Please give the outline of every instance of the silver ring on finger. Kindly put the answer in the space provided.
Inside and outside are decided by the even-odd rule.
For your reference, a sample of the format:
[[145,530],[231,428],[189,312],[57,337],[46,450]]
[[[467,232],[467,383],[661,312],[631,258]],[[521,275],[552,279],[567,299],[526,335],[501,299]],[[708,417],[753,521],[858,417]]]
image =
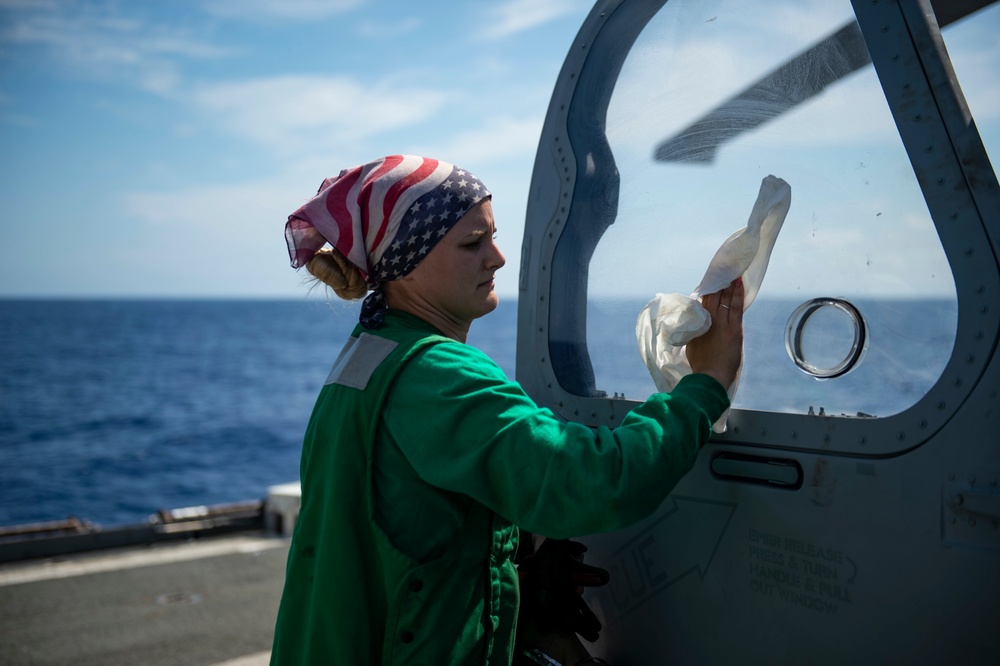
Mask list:
[[730,308],[730,306],[723,304],[721,304],[721,307],[726,309],[729,310]]

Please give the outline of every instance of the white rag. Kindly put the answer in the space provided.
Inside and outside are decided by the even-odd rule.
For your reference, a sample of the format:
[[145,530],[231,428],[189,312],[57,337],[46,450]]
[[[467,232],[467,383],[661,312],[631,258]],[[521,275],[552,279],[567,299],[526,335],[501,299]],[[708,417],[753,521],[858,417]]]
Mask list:
[[[711,317],[698,300],[702,296],[720,291],[742,275],[745,292],[744,309],[749,308],[757,294],[764,277],[773,247],[790,206],[791,194],[789,184],[770,174],[763,180],[746,227],[732,234],[717,251],[700,283],[691,295],[657,293],[638,315],[636,333],[640,354],[660,392],[670,392],[681,378],[692,371],[686,357],[685,346],[691,340],[707,332],[711,325]],[[730,400],[734,399],[739,384],[742,367],[742,362],[734,381],[727,389]],[[713,426],[713,431],[720,433],[726,430],[727,410]]]

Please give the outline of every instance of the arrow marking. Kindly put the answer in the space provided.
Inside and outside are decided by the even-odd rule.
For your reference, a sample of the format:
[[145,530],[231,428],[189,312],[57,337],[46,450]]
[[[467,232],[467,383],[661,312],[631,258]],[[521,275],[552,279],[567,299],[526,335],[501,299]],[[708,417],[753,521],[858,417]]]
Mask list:
[[588,538],[588,561],[608,569],[611,579],[607,586],[593,591],[601,600],[602,607],[613,612],[614,622],[621,620],[693,572],[697,572],[700,580],[704,579],[737,507],[734,503],[671,495],[658,512],[624,542],[620,542],[621,532],[592,546]]

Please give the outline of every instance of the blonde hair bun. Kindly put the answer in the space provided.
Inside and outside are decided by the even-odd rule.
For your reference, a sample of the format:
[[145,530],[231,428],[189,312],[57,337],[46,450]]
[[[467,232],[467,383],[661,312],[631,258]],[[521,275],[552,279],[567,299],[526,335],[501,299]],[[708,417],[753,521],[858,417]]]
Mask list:
[[327,285],[341,298],[348,300],[356,300],[364,297],[368,291],[368,285],[360,270],[346,259],[340,252],[333,248],[327,247],[321,249],[310,259],[306,265],[307,270],[319,281]]

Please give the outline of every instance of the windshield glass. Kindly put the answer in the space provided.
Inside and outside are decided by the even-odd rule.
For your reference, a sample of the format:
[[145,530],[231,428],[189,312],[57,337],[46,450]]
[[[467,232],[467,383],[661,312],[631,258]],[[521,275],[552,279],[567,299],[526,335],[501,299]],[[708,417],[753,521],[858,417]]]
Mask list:
[[[588,343],[598,389],[641,401],[656,389],[635,346],[635,321],[640,310],[657,292],[688,294],[697,286],[716,250],[731,234],[745,226],[763,177],[774,174],[791,185],[791,207],[775,245],[758,297],[746,314],[746,357],[736,407],[783,412],[884,416],[900,412],[920,399],[939,378],[954,346],[958,304],[951,270],[857,26],[850,2],[701,2],[672,0],[647,24],[626,59],[609,105],[606,132],[621,178],[618,215],[597,246],[589,270],[587,317]],[[866,348],[849,370],[821,380],[802,369],[814,361],[834,365],[851,352],[856,323],[835,314],[855,311],[864,330]],[[805,305],[818,299],[847,305],[821,309],[805,329],[801,353],[813,355],[802,364],[789,352],[788,335]],[[996,91],[999,75],[977,71]],[[979,45],[996,53],[994,41]]]

